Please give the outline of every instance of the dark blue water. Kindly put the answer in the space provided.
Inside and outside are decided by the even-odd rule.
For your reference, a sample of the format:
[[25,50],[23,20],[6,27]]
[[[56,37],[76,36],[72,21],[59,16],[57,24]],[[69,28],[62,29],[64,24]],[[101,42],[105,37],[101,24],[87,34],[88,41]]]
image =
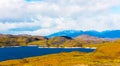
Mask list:
[[14,59],[19,59],[29,57],[38,56],[50,54],[64,52],[78,51],[83,52],[90,52],[94,51],[94,49],[90,49],[80,48],[39,48],[36,46],[37,47],[34,46],[32,47],[12,47],[4,48],[0,48],[0,61],[2,61]]

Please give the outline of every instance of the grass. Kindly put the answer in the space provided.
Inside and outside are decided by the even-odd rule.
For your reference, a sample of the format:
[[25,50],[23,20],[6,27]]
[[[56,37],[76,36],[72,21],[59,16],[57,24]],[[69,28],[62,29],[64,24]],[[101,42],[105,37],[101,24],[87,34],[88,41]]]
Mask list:
[[42,56],[27,58],[16,60],[11,60],[0,62],[0,66],[73,66],[78,65],[78,66],[82,65],[91,66],[105,66],[103,65],[112,66],[116,66],[120,64],[120,59],[115,58],[113,59],[110,58],[108,59],[103,58],[101,59],[94,57],[94,53],[88,53],[74,52],[68,52],[70,53],[63,52],[65,53],[54,54]]

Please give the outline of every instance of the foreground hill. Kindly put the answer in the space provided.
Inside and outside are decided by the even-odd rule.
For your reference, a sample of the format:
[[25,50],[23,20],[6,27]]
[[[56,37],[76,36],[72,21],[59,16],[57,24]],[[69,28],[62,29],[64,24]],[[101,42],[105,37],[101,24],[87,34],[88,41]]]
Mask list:
[[105,44],[105,45],[98,48],[94,52],[90,53],[73,52],[66,53],[64,52],[65,53],[54,54],[42,56],[27,58],[16,60],[11,60],[0,62],[0,66],[120,66],[120,47],[119,49],[120,45],[120,40],[118,40],[109,44]]

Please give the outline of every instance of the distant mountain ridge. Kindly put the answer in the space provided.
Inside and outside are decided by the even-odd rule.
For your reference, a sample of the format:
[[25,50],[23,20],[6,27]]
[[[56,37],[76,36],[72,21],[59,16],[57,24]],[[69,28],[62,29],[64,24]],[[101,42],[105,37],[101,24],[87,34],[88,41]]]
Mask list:
[[74,30],[67,30],[63,31],[57,32],[47,36],[49,38],[57,36],[67,36],[73,38],[77,37],[78,36],[86,34],[87,35],[96,37],[101,38],[120,38],[120,30],[109,30],[100,32],[96,31],[88,31]]
[[95,37],[87,35],[82,35],[77,37],[74,39],[85,40],[104,40],[101,38]]
[[113,40],[109,40],[104,38],[100,38],[92,36],[86,35],[81,35],[75,38],[74,39],[79,42],[82,42],[82,44],[100,44],[108,41],[112,41]]

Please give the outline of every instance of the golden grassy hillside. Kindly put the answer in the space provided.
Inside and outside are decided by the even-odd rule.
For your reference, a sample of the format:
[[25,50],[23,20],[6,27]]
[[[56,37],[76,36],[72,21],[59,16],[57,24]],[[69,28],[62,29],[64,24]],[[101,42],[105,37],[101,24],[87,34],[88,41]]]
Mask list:
[[103,59],[93,58],[95,57],[91,54],[93,53],[85,53],[75,52],[72,52],[68,53],[63,53],[48,55],[38,57],[28,58],[23,59],[19,60],[10,60],[2,62],[0,62],[0,66],[83,66],[81,65],[86,66],[119,66],[120,62],[120,60],[118,59],[113,59],[115,60],[111,59]]
[[28,45],[37,45],[43,47],[82,47],[82,44],[78,42],[71,38],[64,36],[60,36],[62,37],[56,37],[50,38],[47,40],[41,40],[28,43]]

